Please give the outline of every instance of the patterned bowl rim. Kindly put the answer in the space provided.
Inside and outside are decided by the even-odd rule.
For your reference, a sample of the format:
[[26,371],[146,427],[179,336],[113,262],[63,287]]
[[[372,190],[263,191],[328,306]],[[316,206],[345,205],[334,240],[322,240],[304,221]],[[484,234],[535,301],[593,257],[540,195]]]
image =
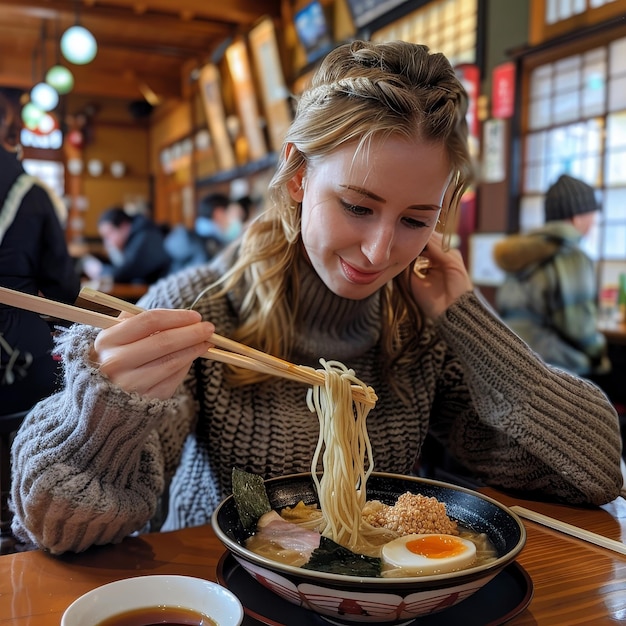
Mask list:
[[[519,531],[519,540],[510,550],[493,561],[456,572],[415,577],[361,577],[315,571],[281,563],[255,553],[247,549],[223,531],[218,522],[219,513],[233,498],[232,494],[224,499],[213,512],[211,519],[212,528],[219,539],[231,553],[259,566],[288,576],[295,577],[314,583],[331,584],[348,587],[360,586],[406,588],[432,588],[457,585],[497,573],[516,558],[526,544],[526,530],[519,516],[506,506],[491,497],[468,488],[441,481],[414,476],[380,472],[373,472],[371,476],[414,482],[457,491],[468,494],[487,502],[498,508],[514,521]],[[266,484],[290,480],[296,480],[311,477],[310,471],[267,479]]]

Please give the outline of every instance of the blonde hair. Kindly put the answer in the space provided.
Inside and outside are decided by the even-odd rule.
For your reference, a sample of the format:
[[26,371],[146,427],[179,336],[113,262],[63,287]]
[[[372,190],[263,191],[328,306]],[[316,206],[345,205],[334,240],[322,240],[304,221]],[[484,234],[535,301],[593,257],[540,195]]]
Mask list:
[[[209,290],[213,297],[220,297],[244,279],[247,286],[235,339],[288,359],[292,345],[293,321],[298,313],[299,265],[303,252],[300,241],[301,205],[292,201],[286,185],[307,164],[322,159],[347,142],[356,141],[360,149],[365,149],[373,139],[396,135],[444,145],[454,178],[439,220],[450,224],[463,193],[471,181],[472,169],[467,140],[467,95],[449,62],[442,54],[431,54],[426,46],[399,41],[383,43],[357,41],[337,47],[327,55],[312,79],[311,86],[300,96],[293,121],[286,135],[277,168],[268,189],[268,205],[258,220],[247,228],[235,265]],[[395,363],[417,354],[417,340],[424,321],[411,295],[409,280],[412,264],[383,289],[381,352],[388,372]],[[233,382],[242,384],[259,381],[262,376],[252,372],[232,371]]]

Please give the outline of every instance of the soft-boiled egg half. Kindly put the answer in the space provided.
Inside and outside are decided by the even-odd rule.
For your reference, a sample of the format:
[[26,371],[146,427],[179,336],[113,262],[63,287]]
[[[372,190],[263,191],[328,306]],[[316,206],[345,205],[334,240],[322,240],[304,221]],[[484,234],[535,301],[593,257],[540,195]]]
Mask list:
[[472,565],[476,558],[476,546],[472,541],[456,536],[444,534],[410,534],[391,541],[384,545],[382,549],[382,559],[386,565],[410,570],[416,574],[428,575],[446,573],[463,569]]

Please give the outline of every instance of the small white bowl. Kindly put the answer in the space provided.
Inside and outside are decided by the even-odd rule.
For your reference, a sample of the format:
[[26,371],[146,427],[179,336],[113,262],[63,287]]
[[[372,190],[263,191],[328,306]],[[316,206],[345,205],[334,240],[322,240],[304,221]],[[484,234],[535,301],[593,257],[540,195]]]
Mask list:
[[244,614],[241,602],[231,591],[214,582],[194,577],[175,575],[147,575],[117,581],[101,586],[81,596],[68,607],[62,617],[61,626],[91,626],[119,614],[136,609],[159,606],[173,606],[195,610],[211,618],[220,626],[238,626],[242,623]]

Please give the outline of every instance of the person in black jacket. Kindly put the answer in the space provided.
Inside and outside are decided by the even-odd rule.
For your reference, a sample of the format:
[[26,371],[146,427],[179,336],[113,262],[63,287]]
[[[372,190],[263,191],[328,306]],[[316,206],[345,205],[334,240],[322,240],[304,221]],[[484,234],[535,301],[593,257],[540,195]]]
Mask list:
[[112,260],[112,264],[103,266],[101,276],[89,276],[94,279],[103,276],[110,276],[115,282],[126,283],[140,283],[151,284],[168,273],[171,263],[171,259],[164,246],[164,234],[160,227],[149,218],[142,214],[130,215],[121,207],[114,207],[105,211],[99,216],[98,231]]
[[[39,180],[26,174],[19,160],[19,118],[12,102],[0,94],[0,285],[5,287],[71,304],[79,294],[80,279],[73,260],[68,251],[62,222],[65,218],[65,208],[60,199]],[[58,364],[52,356],[53,342],[51,326],[38,314],[0,304],[0,414],[8,414],[28,409],[39,400],[49,395],[56,389]]]

